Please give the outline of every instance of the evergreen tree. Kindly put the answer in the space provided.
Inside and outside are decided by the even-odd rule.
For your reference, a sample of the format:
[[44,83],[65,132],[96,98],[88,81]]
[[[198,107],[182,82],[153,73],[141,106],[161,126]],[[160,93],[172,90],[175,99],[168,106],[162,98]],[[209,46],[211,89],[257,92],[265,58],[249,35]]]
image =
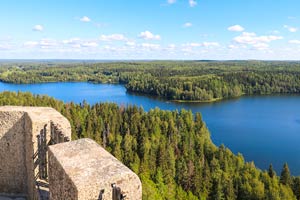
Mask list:
[[293,188],[292,186],[293,191],[297,198],[297,200],[300,200],[300,177],[296,177],[295,179],[294,177],[293,184]]
[[275,175],[276,177],[276,173],[273,169],[273,167],[271,163],[268,170],[269,177],[270,176],[272,179]]
[[291,178],[290,171],[287,163],[285,163],[281,172],[280,181],[280,183],[284,185],[289,186],[291,185],[291,180],[292,182]]

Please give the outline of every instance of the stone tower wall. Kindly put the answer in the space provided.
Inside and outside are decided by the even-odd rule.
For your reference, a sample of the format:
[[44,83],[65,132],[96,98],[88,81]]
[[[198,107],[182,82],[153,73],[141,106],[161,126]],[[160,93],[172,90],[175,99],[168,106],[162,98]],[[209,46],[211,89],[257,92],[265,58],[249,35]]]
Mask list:
[[[26,195],[29,200],[39,199],[38,188],[39,178],[43,181],[49,181],[50,200],[59,200],[63,199],[78,200],[110,200],[118,196],[120,200],[122,196],[129,200],[138,200],[142,199],[142,186],[139,177],[94,141],[90,139],[82,139],[70,142],[71,136],[71,129],[69,121],[54,109],[41,107],[23,107],[5,106],[0,108],[0,199],[1,193],[8,194],[19,194]],[[40,174],[44,174],[47,178],[43,179]],[[40,164],[43,159],[43,165]]]
[[38,138],[44,130],[46,133],[46,143],[50,142],[50,123],[60,124],[61,131],[66,137],[71,138],[71,129],[70,124],[67,119],[62,116],[62,115],[52,108],[4,106],[5,107],[0,107],[0,193],[9,193],[24,194],[28,196],[28,199],[37,199],[36,181],[38,178],[38,169],[37,165],[38,153]]
[[24,116],[24,112],[0,112],[0,161],[0,193],[26,193],[27,189],[26,187],[27,183],[27,178],[26,180],[27,173],[26,169],[25,142],[25,129],[24,125],[25,123]]

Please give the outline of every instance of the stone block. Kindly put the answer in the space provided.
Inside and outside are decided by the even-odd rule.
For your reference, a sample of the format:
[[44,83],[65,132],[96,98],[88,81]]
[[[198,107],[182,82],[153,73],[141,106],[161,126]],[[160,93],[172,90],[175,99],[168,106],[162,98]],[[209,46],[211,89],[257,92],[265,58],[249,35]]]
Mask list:
[[[105,200],[112,200],[112,183],[119,187],[123,195],[129,200],[138,200],[142,199],[142,186],[139,177],[133,172],[114,157],[94,141],[90,139],[82,139],[74,141],[49,146],[49,173],[50,199],[54,200],[63,199],[94,200],[100,199]],[[102,195],[100,191],[105,191]]]

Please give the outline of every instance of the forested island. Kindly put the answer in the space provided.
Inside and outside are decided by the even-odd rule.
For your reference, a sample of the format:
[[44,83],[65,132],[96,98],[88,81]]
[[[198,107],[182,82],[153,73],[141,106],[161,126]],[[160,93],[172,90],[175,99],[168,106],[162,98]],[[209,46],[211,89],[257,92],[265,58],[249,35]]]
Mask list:
[[65,62],[61,61],[27,62],[6,62],[2,61],[0,69],[0,81],[10,83],[18,83],[65,82],[75,81],[99,83],[113,83],[124,84],[128,92],[140,93],[175,101],[209,102],[223,99],[239,97],[243,95],[286,94],[291,94],[300,93],[300,62],[276,61],[169,61],[101,62]]
[[142,108],[135,106],[123,107],[113,103],[99,103],[92,106],[84,102],[80,104],[64,103],[47,96],[33,95],[29,93],[1,92],[0,97],[0,105],[47,106],[51,106],[67,117],[71,124],[73,139],[87,137],[95,140],[141,177],[143,188],[143,199],[163,199],[194,200],[198,199],[217,200],[293,200],[300,199],[300,177],[291,176],[288,165],[284,164],[280,174],[276,174],[271,165],[268,170],[263,171],[255,167],[254,162],[246,162],[241,154],[235,155],[223,145],[217,147],[212,143],[208,129],[203,121],[200,113],[193,114],[189,111],[184,110],[178,111],[166,111],[155,109],[145,112]]

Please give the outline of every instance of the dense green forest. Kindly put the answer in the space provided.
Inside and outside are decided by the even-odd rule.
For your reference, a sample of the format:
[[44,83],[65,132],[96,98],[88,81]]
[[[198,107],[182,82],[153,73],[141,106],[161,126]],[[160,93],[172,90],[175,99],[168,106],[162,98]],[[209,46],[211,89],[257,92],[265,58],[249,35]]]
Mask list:
[[260,61],[169,61],[135,62],[69,62],[57,61],[29,62],[0,62],[0,81],[12,83],[28,83],[51,82],[81,81],[99,83],[118,83],[125,84],[127,91],[151,95],[170,100],[181,101],[211,101],[248,95],[291,93],[300,93],[300,62]]
[[[224,146],[216,147],[211,141],[209,132],[199,113],[194,115],[189,111],[184,110],[178,111],[166,111],[155,109],[146,112],[141,108],[134,106],[123,107],[112,103],[99,103],[92,106],[84,102],[80,104],[69,103],[67,104],[46,96],[33,95],[29,93],[2,92],[0,96],[0,105],[50,106],[56,109],[69,119],[72,127],[73,139],[88,137],[93,139],[103,146],[126,165],[140,176],[143,186],[143,199],[155,200],[164,199],[189,200],[203,199],[212,200],[289,200],[300,199],[300,177],[291,176],[287,164],[283,164],[282,173],[277,175],[271,165],[268,171],[262,171],[255,167],[253,162],[246,162],[241,154],[235,155]],[[27,80],[34,77],[29,76]]]

